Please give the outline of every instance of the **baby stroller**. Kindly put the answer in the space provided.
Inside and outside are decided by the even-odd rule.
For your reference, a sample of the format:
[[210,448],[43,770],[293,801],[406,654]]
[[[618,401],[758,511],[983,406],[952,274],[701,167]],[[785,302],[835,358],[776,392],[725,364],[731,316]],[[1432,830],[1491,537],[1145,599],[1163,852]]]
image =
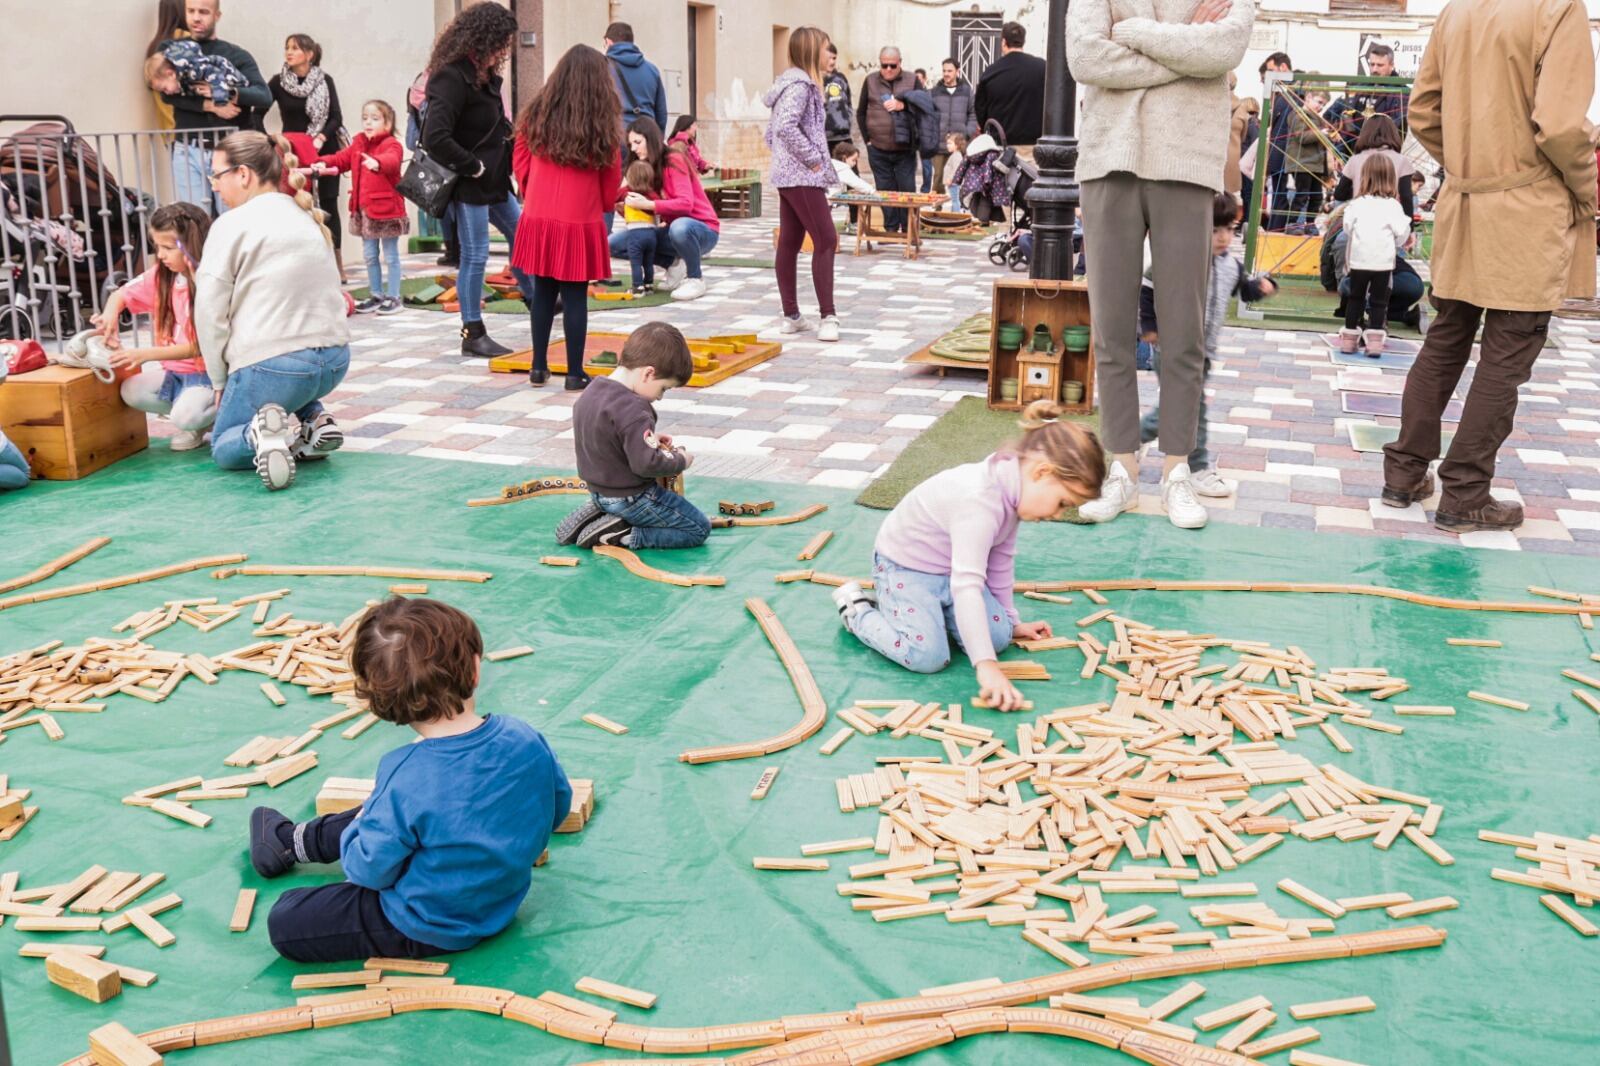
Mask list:
[[1014,148],[1006,146],[1003,128],[992,118],[985,124],[984,131],[969,144],[967,154],[955,177],[969,211],[981,223],[987,224],[1001,217],[1008,219],[1010,229],[989,245],[988,254],[992,262],[1019,271],[1027,269],[1029,259],[1023,236],[1031,227],[1031,213],[1026,203],[1026,194],[1039,176],[1034,164],[1019,159]]

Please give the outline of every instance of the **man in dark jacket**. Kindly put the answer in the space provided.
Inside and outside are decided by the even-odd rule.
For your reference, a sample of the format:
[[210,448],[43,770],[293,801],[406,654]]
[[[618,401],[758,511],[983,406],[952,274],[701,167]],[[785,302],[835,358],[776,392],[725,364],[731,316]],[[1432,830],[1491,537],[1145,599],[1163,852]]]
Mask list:
[[971,87],[960,75],[959,68],[953,58],[946,58],[942,64],[942,78],[930,90],[940,123],[938,148],[933,158],[933,191],[942,194],[947,192],[943,172],[949,156],[946,146],[946,138],[951,134],[959,134],[969,139],[976,136],[978,128]]
[[[1274,93],[1267,133],[1269,139],[1266,177],[1267,181],[1263,194],[1265,229],[1281,231],[1288,223],[1291,193],[1289,186],[1288,158],[1285,151],[1289,139],[1292,111],[1288,98],[1282,93]],[[1275,52],[1264,60],[1259,69],[1264,84],[1269,75],[1280,74],[1285,81],[1292,80],[1293,62],[1285,52]]]
[[[867,147],[868,158],[877,191],[916,192],[917,150],[915,123],[909,115],[898,115],[906,110],[905,96],[915,90],[914,73],[903,69],[900,51],[890,45],[880,50],[880,68],[864,80],[857,108],[857,123]],[[907,212],[903,209],[887,209],[883,211],[885,228],[892,232],[904,232],[907,227]]]
[[837,47],[830,42],[823,57],[825,73],[822,86],[825,111],[825,135],[830,151],[839,143],[851,141],[851,91],[846,77],[837,70],[838,56]]
[[646,60],[634,41],[634,34],[630,24],[614,21],[605,32],[605,53],[613,66],[625,131],[640,117],[649,117],[664,131],[669,129],[666,97],[663,80],[657,67]]
[[176,132],[171,148],[175,197],[201,206],[214,216],[227,209],[210,188],[211,156],[218,135],[183,132],[223,127],[262,130],[261,115],[272,106],[273,98],[254,58],[244,48],[216,38],[216,25],[220,18],[220,0],[191,0],[185,5],[187,30],[205,54],[228,59],[249,83],[236,91],[229,103],[218,105],[212,101],[209,87],[201,82],[188,94],[163,94],[163,99],[173,108]]
[[[1351,97],[1351,109],[1358,117],[1354,136],[1359,136],[1361,123],[1368,113],[1387,115],[1404,138],[1406,129],[1409,95],[1395,87],[1354,83],[1350,87],[1354,92]],[[1388,78],[1395,76],[1394,52],[1390,46],[1374,41],[1369,46],[1364,56],[1369,76]]]
[[1033,147],[1042,134],[1044,102],[1045,61],[1023,51],[1026,38],[1025,28],[1015,21],[1003,25],[1001,36],[1001,57],[981,74],[975,96],[975,113],[980,127],[992,118],[1002,126],[1008,146],[1016,147],[1019,158],[1033,162]]

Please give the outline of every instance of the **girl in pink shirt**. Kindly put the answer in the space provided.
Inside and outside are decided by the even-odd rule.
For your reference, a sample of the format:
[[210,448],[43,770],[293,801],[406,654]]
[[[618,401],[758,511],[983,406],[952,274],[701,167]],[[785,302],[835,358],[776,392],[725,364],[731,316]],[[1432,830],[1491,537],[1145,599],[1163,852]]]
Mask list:
[[1052,635],[1048,622],[1022,623],[1013,603],[1016,534],[1020,522],[1053,519],[1066,508],[1097,497],[1105,475],[1104,452],[1095,434],[1080,425],[1057,420],[1063,408],[1049,401],[1037,401],[1024,410],[1021,440],[984,460],[943,471],[910,491],[881,526],[874,549],[874,604],[858,582],[847,582],[832,594],[847,629],[868,646],[916,673],[935,673],[950,664],[952,635],[974,664],[981,697],[1000,710],[1018,710],[1023,697],[1000,670],[996,654],[1014,639],[1043,639]]
[[[207,375],[192,325],[193,273],[201,256],[211,220],[204,210],[184,201],[157,208],[150,216],[149,235],[155,247],[156,264],[111,296],[101,314],[92,319],[113,352],[112,366],[123,373],[132,372],[121,384],[122,399],[132,408],[168,417],[179,431],[170,439],[173,452],[199,449],[216,416],[216,393]],[[123,349],[120,342],[120,318],[124,311],[152,316],[153,348]]]

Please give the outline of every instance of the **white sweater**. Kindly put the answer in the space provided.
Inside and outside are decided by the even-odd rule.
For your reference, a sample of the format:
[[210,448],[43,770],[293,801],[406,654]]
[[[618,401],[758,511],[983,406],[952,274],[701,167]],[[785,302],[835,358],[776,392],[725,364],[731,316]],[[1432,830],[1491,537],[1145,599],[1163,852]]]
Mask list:
[[222,388],[230,372],[297,350],[347,344],[350,338],[346,308],[333,253],[313,219],[286,194],[264,193],[223,214],[212,224],[197,274],[192,324],[214,388]]
[[1069,65],[1076,80],[1084,87],[1077,179],[1090,181],[1123,171],[1149,181],[1180,181],[1220,191],[1230,132],[1232,98],[1225,79],[1244,57],[1254,17],[1254,0],[1233,0],[1229,13],[1219,22],[1190,26],[1196,0],[1073,0],[1068,13],[1067,48]]
[[1349,270],[1390,271],[1394,269],[1397,251],[1409,238],[1411,220],[1406,215],[1398,200],[1392,197],[1369,195],[1359,197],[1346,206],[1343,213],[1343,225],[1347,238],[1347,265]]
[[834,184],[844,186],[846,190],[870,196],[876,194],[874,187],[853,171],[843,160],[833,159],[832,164],[836,180]]

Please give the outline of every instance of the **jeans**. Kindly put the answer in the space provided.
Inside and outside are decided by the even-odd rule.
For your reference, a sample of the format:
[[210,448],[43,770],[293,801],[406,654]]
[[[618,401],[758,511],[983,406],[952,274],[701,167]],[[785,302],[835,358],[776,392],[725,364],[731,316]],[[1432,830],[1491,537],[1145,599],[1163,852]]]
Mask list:
[[0,433],[0,491],[10,491],[24,488],[28,485],[30,477],[30,469],[26,459],[18,448]]
[[921,177],[920,191],[926,193],[932,191],[934,165],[933,158],[919,155],[919,165]]
[[629,523],[633,528],[624,541],[625,546],[636,549],[668,549],[698,547],[707,540],[711,526],[707,517],[682,496],[653,484],[634,495],[627,497],[607,497],[591,494],[597,508]]
[[458,218],[454,202],[446,205],[443,213],[439,218],[441,236],[446,246],[447,252],[452,245],[459,245]]
[[665,240],[658,240],[657,265],[667,267],[680,258],[685,262],[687,278],[698,279],[702,277],[701,258],[715,248],[720,239],[720,232],[701,221],[686,217],[682,217],[672,221],[666,228]]
[[961,195],[961,190],[959,186],[951,186],[948,190],[949,198],[947,204],[947,209],[952,212],[959,212],[964,210]]
[[[482,318],[481,294],[489,255],[489,227],[491,223],[513,245],[520,216],[520,204],[509,192],[502,202],[492,205],[453,203],[452,207],[456,213],[461,255],[456,291],[460,297],[460,313],[463,323],[479,322]],[[525,274],[513,268],[525,298],[532,287]]]
[[[916,154],[914,150],[884,151],[868,144],[867,154],[876,189],[881,192],[893,191],[916,192]],[[903,208],[888,208],[883,210],[884,228],[890,232],[904,232],[908,224],[907,210]]]
[[[949,575],[928,573],[904,568],[875,552],[873,573],[878,606],[864,608],[846,621],[847,628],[866,645],[916,673],[930,674],[944,669],[951,660],[950,638],[960,644]],[[983,595],[993,645],[997,652],[1011,643],[1013,627],[1008,614],[991,591],[985,586]]]
[[342,382],[350,362],[350,347],[345,345],[297,350],[230,372],[213,427],[212,456],[218,466],[232,471],[252,468],[256,452],[245,431],[258,410],[266,404],[276,403],[297,416],[304,423],[316,418],[324,409],[319,401]]
[[[363,247],[368,276],[370,294],[375,297],[380,295],[399,300],[401,292],[401,268],[398,237],[363,238]],[[384,265],[388,270],[387,285],[384,276]]]
[[[347,882],[286,891],[274,904],[268,916],[269,937],[275,949],[286,958],[302,962],[334,962],[373,957],[420,958],[448,953],[443,949],[410,939],[393,925],[382,910],[380,892]],[[314,862],[337,862],[340,858],[340,836],[358,813],[357,809],[312,819],[304,825],[303,842],[306,853]]]
[[174,195],[175,199],[196,204],[214,217],[224,212],[227,208],[211,188],[210,181],[213,147],[196,140],[183,140],[181,133],[171,146],[171,160]]
[[[1189,454],[1187,463],[1192,473],[1207,469],[1211,466],[1211,454],[1207,446],[1207,404],[1202,384],[1194,448]],[[1140,443],[1144,444],[1157,440],[1159,433],[1160,403],[1158,398],[1157,404],[1142,417],[1140,424]],[[1151,355],[1151,369],[1159,374],[1160,350],[1158,343],[1148,344]],[[1205,363],[1207,373],[1209,372],[1210,360]]]
[[630,263],[632,287],[636,289],[644,285],[653,283],[657,248],[657,228],[652,225],[644,227],[626,229],[620,233],[626,246],[627,257]]

